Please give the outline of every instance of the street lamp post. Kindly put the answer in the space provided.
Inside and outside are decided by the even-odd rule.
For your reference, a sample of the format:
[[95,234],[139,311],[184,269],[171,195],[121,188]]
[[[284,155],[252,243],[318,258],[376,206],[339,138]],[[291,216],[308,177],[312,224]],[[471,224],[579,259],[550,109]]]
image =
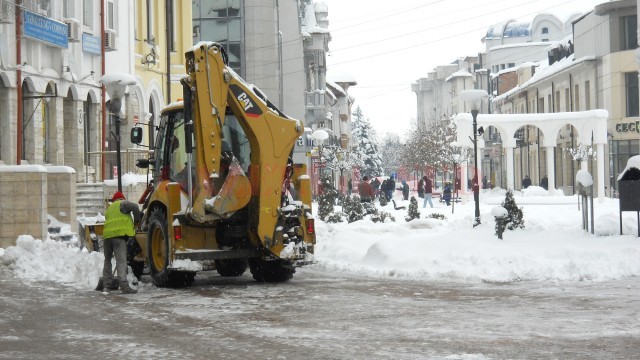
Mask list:
[[120,143],[120,118],[119,114],[121,107],[122,99],[125,93],[127,85],[133,85],[137,83],[134,77],[128,74],[122,73],[111,73],[103,76],[99,82],[105,86],[110,99],[110,110],[111,116],[115,116],[116,130],[115,134],[116,142],[117,171],[118,191],[122,193],[122,183]]
[[320,129],[314,131],[311,135],[311,136],[315,141],[318,147],[319,152],[320,160],[322,160],[322,152],[323,144],[326,139],[328,139],[329,135],[327,131]]
[[474,227],[480,224],[481,222],[479,206],[479,188],[478,165],[478,155],[477,144],[477,116],[480,110],[476,109],[472,109],[471,112],[473,119],[473,134],[474,156],[474,167],[473,190],[474,194],[475,214],[475,218]]
[[328,139],[329,135],[327,131],[320,129],[316,129],[311,135],[311,136],[315,143],[318,147],[319,158],[318,169],[319,169],[318,173],[318,179],[321,179],[322,175],[322,157],[323,145],[324,141]]
[[[452,142],[450,145],[452,149],[453,170],[454,176],[454,180],[455,198],[458,198],[458,183],[462,181],[458,176],[457,169],[458,164],[460,164],[464,161],[466,161],[468,157],[468,153],[466,147],[465,149],[461,148],[457,142]],[[453,201],[452,208],[452,213],[454,213],[455,207],[455,201]]]
[[488,94],[485,90],[468,90],[462,91],[460,95],[463,100],[471,102],[472,108],[471,113],[473,120],[473,138],[472,140],[474,148],[474,171],[473,186],[475,209],[475,220],[473,226],[474,227],[481,223],[479,204],[479,187],[478,164],[478,153],[477,146],[478,136],[477,117],[479,113],[479,108],[483,99],[488,98]]

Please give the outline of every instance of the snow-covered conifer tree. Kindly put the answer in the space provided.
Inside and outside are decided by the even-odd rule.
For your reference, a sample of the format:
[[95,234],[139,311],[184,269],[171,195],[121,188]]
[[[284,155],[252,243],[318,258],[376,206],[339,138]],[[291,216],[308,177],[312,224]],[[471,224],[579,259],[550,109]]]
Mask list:
[[524,222],[522,208],[519,208],[516,203],[511,190],[506,193],[505,201],[500,205],[507,210],[509,219],[507,229],[512,230],[519,228],[524,228]]
[[416,199],[413,195],[410,200],[410,203],[408,209],[407,216],[405,216],[405,220],[408,222],[414,219],[419,219],[420,217],[420,213],[418,209],[418,204]]
[[345,197],[343,204],[343,211],[349,223],[359,220],[362,220],[364,217],[364,209],[360,201],[359,196],[355,195]]
[[359,153],[359,158],[362,162],[362,166],[360,172],[361,176],[367,176],[372,177],[384,174],[379,148],[377,143],[375,131],[371,125],[368,119],[365,119],[359,106],[353,114],[355,121],[353,122],[352,135],[353,139],[358,143],[356,151]]
[[337,194],[337,192],[334,188],[329,177],[327,176],[322,176],[320,182],[322,189],[322,193],[318,197],[318,217],[324,221],[334,212],[334,205]]

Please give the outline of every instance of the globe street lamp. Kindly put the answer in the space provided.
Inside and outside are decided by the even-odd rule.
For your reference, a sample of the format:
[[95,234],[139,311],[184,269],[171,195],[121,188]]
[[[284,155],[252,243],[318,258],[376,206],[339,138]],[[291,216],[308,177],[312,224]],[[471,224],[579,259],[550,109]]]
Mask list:
[[312,139],[314,139],[318,147],[319,151],[320,161],[322,161],[322,154],[323,144],[326,139],[328,139],[329,135],[327,131],[320,129],[314,131],[311,135]]
[[120,141],[120,118],[119,113],[121,109],[121,102],[126,90],[127,85],[132,85],[136,84],[136,80],[132,75],[124,73],[111,73],[103,76],[99,82],[105,86],[110,99],[110,115],[115,118],[116,130],[115,136],[116,140],[117,171],[118,191],[122,192]]
[[318,148],[319,159],[318,164],[319,173],[318,174],[318,180],[322,178],[322,157],[323,145],[324,141],[328,139],[329,135],[327,131],[320,129],[316,129],[311,135],[311,137]]
[[477,118],[483,99],[488,98],[488,93],[484,90],[477,89],[475,90],[466,90],[461,92],[460,96],[462,100],[470,102],[472,106],[471,113],[473,120],[473,139],[472,139],[474,147],[474,171],[473,186],[475,209],[475,220],[473,226],[474,227],[481,223],[479,205],[479,194],[478,161],[477,138],[478,135]]

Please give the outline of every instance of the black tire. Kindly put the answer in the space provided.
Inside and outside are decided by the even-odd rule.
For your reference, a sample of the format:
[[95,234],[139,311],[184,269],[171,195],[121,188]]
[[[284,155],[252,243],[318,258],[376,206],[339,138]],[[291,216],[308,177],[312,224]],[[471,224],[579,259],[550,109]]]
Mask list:
[[169,244],[168,231],[165,214],[161,209],[156,208],[151,213],[147,238],[148,265],[153,282],[157,287],[187,287],[192,285],[195,279],[195,272],[189,271],[175,271],[168,268],[169,260]]
[[169,246],[168,231],[165,214],[161,209],[157,208],[152,211],[150,218],[148,234],[147,235],[147,246],[148,264],[151,276],[155,285],[159,287],[165,287],[170,286],[170,272],[168,268],[169,256]]
[[225,260],[215,260],[216,270],[220,276],[227,277],[235,277],[240,276],[244,274],[247,268],[248,264],[246,259],[227,259]]
[[292,278],[295,272],[295,268],[289,263],[282,260],[266,261],[259,259],[253,259],[249,261],[250,269],[254,279],[259,282],[275,283],[276,282],[285,282]]

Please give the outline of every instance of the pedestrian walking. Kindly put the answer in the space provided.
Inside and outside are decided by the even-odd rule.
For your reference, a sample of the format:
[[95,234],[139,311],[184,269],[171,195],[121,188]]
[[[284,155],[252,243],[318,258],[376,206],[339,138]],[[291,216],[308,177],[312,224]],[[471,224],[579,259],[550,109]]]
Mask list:
[[427,176],[424,176],[422,180],[424,185],[423,190],[424,195],[423,208],[425,208],[428,201],[428,204],[429,202],[431,208],[433,208],[432,197],[432,193],[433,189],[432,182]]
[[[135,236],[135,229],[134,224],[139,222],[141,214],[137,204],[126,200],[124,195],[118,191],[112,196],[111,204],[107,209],[105,213],[105,221],[103,233],[103,239],[104,261],[102,275],[95,290],[99,291],[120,289],[122,293],[127,294],[137,293],[137,290],[131,288],[128,283],[127,278],[127,241],[129,237]],[[114,282],[111,262],[114,256],[116,261],[117,282]]]

